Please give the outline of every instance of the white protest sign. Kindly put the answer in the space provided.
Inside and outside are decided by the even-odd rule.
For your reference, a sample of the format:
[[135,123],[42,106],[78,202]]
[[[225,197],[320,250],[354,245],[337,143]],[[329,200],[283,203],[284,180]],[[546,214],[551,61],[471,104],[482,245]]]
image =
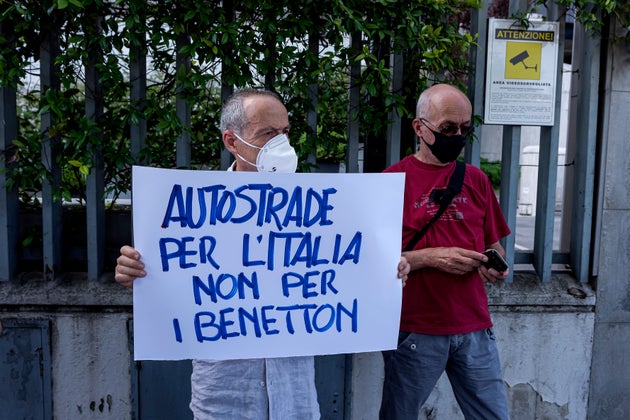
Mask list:
[[141,254],[148,275],[134,282],[134,356],[136,360],[231,359],[315,355],[375,351],[395,348],[399,326],[402,286],[396,274],[400,257],[404,174],[273,174],[180,170],[133,167],[133,215],[134,245]]

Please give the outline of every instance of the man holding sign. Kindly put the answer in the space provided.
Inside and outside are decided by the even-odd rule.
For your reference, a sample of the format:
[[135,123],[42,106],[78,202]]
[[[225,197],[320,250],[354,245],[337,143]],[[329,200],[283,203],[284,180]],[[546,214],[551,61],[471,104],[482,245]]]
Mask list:
[[[230,419],[234,418],[279,419],[319,419],[319,409],[315,385],[314,360],[312,356],[275,358],[224,360],[193,360],[193,371],[191,379],[192,396],[190,406],[195,418]],[[224,145],[236,158],[229,171],[295,172],[297,165],[297,157],[288,140],[289,124],[287,110],[276,95],[267,91],[245,89],[234,94],[224,105],[221,117],[221,128]],[[116,269],[116,282],[131,288],[135,279],[146,275],[140,253],[130,246],[123,246]],[[405,281],[410,268],[406,260],[402,257],[398,267],[398,277]]]

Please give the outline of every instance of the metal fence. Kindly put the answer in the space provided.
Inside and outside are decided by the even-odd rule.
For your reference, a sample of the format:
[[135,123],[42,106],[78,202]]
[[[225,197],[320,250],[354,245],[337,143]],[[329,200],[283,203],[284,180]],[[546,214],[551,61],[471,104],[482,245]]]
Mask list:
[[[553,238],[557,180],[559,124],[541,129],[536,218],[533,250],[515,250],[514,233],[503,241],[509,260],[516,264],[531,265],[543,282],[550,282],[553,269],[559,264],[569,266],[579,281],[587,282],[590,274],[595,152],[596,104],[598,68],[598,42],[576,30],[573,41],[573,69],[579,68],[582,75],[572,89],[572,97],[579,96],[581,100],[573,103],[570,121],[570,142],[574,166],[572,174],[567,183],[569,193],[564,202],[571,232],[568,250],[553,249]],[[42,162],[52,176],[44,180],[41,195],[42,244],[41,253],[41,270],[46,279],[55,279],[63,270],[63,204],[53,199],[53,191],[61,181],[60,167],[57,163],[60,139],[47,134],[52,123],[50,113],[45,111],[41,116],[39,128],[42,134]],[[87,178],[85,231],[86,239],[85,256],[88,280],[98,280],[106,270],[106,231],[102,150],[92,150],[94,165]],[[0,158],[0,281],[15,280],[19,275],[19,263],[22,257],[19,231],[22,224],[16,187],[7,187],[7,177],[19,163]],[[521,132],[521,126],[503,126],[500,204],[513,232],[516,228]],[[483,41],[487,38],[487,6],[473,13],[471,33],[479,35],[480,46],[471,52],[471,59],[475,72],[469,79],[469,93],[476,115],[483,115],[485,60]],[[13,87],[0,87],[0,150],[8,151],[19,133],[16,106],[18,93]],[[54,30],[42,33],[39,81],[43,91],[61,89],[55,74],[55,61],[59,53],[58,34]],[[102,113],[105,105],[102,100],[98,78],[99,55],[91,54],[85,66],[85,116],[95,121]],[[139,105],[146,98],[147,80],[147,58],[141,47],[130,51],[130,103]],[[348,119],[347,172],[359,171],[360,128],[357,119]],[[401,118],[393,111],[387,141],[387,163],[394,163],[400,154],[400,134]],[[129,125],[132,155],[136,158],[142,149],[147,130],[145,119]],[[358,110],[360,100],[357,84],[352,82],[361,73],[361,62],[349,63],[349,102],[351,109]],[[184,129],[176,142],[177,166],[189,166],[191,153],[189,133]],[[390,64],[392,72],[392,90],[399,89],[402,82],[402,56],[392,56]],[[191,103],[178,96],[176,103],[178,117],[185,128],[190,122]],[[466,149],[465,160],[476,165],[480,164],[480,142],[475,142]],[[551,6],[547,18],[561,22],[561,34],[565,28],[564,13],[558,6]],[[189,57],[179,52],[175,58],[176,66],[185,68],[189,63]],[[561,75],[558,71],[555,113],[560,111]],[[312,110],[308,117],[308,125],[316,130],[317,114]],[[318,95],[317,85],[311,85],[310,97],[315,105]],[[232,92],[232,86],[223,85],[220,96],[224,99]],[[7,40],[13,29],[4,23],[0,30]],[[564,47],[562,39],[558,61],[562,69]],[[227,166],[230,156],[224,153],[221,166]],[[350,42],[359,43],[359,34],[351,37]],[[482,142],[484,133],[482,128],[476,135]],[[177,41],[185,46],[187,37],[183,36]],[[317,51],[317,44],[306,46]],[[511,2],[514,9],[521,2]]]

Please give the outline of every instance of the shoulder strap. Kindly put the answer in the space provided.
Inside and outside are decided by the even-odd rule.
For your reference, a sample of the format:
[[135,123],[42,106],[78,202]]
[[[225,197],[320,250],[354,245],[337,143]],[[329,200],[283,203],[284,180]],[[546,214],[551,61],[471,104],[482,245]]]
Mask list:
[[445,190],[433,190],[431,194],[431,199],[441,206],[432,218],[421,230],[417,232],[404,249],[404,251],[411,251],[433,223],[441,216],[455,196],[460,193],[462,188],[466,165],[464,162],[456,161],[456,166],[454,171],[449,180],[449,184]]

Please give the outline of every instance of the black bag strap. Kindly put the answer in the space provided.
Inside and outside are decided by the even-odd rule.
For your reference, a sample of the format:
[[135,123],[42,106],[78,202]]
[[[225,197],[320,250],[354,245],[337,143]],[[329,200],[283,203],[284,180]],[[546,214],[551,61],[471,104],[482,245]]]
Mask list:
[[464,178],[466,164],[460,161],[456,161],[456,166],[454,171],[449,180],[449,183],[446,189],[432,191],[430,197],[431,200],[440,205],[440,206],[437,212],[427,224],[419,231],[415,235],[408,243],[404,249],[404,251],[411,251],[428,230],[431,225],[441,216],[455,196],[461,192]]

